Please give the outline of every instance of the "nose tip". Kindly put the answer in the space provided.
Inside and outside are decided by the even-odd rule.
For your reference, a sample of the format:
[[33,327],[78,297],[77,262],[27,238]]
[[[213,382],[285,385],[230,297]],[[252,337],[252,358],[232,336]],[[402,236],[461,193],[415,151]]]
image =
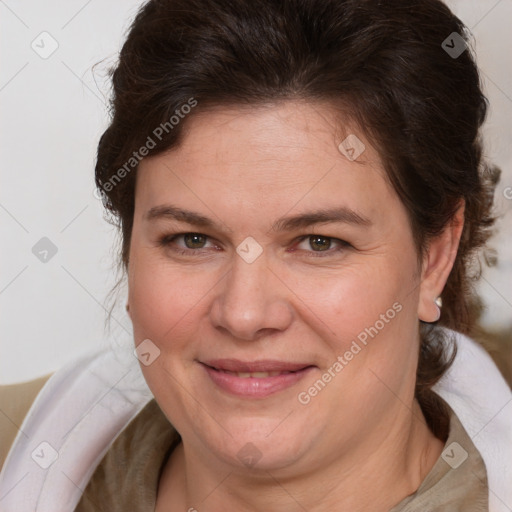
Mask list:
[[240,340],[253,341],[286,329],[292,321],[293,314],[283,286],[274,276],[263,260],[249,264],[239,259],[226,276],[213,302],[210,314],[213,325],[222,332]]

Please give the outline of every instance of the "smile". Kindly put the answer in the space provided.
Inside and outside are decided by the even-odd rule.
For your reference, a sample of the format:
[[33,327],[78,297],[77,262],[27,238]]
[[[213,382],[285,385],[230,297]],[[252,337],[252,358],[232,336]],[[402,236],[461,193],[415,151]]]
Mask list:
[[244,362],[236,360],[216,360],[200,363],[209,379],[221,390],[235,396],[247,398],[264,398],[289,388],[300,381],[316,367],[309,364],[283,362],[279,361],[266,361]]
[[292,373],[290,372],[281,372],[277,371],[265,372],[233,372],[225,370],[218,370],[231,375],[234,375],[240,378],[261,378],[274,377],[286,373]]

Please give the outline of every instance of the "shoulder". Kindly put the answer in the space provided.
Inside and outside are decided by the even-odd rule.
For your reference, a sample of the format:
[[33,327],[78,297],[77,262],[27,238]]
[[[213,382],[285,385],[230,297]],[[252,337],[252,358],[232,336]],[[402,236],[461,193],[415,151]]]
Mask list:
[[453,365],[432,389],[446,401],[473,442],[485,463],[488,475],[489,488],[494,492],[489,492],[489,511],[500,510],[500,503],[512,503],[512,488],[510,484],[512,477],[512,468],[510,464],[510,455],[512,448],[512,391],[489,355],[477,342],[466,336],[452,331],[458,349]]
[[26,415],[38,394],[51,375],[51,374],[29,381],[10,385],[0,385],[0,469],[1,469],[12,444]]
[[[0,495],[4,495],[1,510],[19,510],[20,500],[25,506],[24,510],[55,510],[56,494],[67,510],[74,510],[93,471],[114,440],[152,397],[141,370],[139,361],[128,344],[121,343],[115,346],[107,346],[86,351],[57,370],[43,386],[41,381],[24,404],[20,416],[25,418],[21,426],[25,435],[19,435],[12,442],[12,436],[2,443],[9,449],[0,474]],[[44,439],[58,455],[49,465],[38,470],[31,455],[40,439]],[[62,478],[62,471],[66,472],[72,467],[73,480]],[[17,493],[9,492],[15,485]],[[13,399],[8,397],[8,403],[13,403]],[[23,478],[29,472],[29,477]]]
[[154,399],[152,399],[134,418],[124,429],[109,448],[89,480],[75,512],[90,512],[97,510],[94,504],[101,502],[106,510],[153,510],[155,506],[160,476],[167,459],[181,440],[180,435],[170,423]]

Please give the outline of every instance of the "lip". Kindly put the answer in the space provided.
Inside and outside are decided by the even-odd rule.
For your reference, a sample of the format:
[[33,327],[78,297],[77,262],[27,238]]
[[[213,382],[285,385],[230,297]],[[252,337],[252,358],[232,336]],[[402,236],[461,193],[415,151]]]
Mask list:
[[[246,362],[233,359],[218,359],[200,363],[211,380],[222,390],[236,396],[246,398],[264,398],[291,387],[301,380],[316,367],[306,363],[296,363],[273,360],[265,360]],[[262,372],[284,372],[276,376],[260,377],[249,377],[243,378],[228,372],[241,372],[245,373]]]
[[235,359],[216,359],[212,360],[202,361],[202,363],[215,369],[236,372],[250,372],[293,371],[297,371],[312,365],[309,363],[297,363],[275,360],[242,361]]

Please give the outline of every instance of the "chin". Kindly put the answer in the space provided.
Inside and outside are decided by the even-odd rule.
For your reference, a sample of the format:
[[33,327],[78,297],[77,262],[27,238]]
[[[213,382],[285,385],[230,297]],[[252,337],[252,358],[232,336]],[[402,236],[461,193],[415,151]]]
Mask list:
[[303,427],[287,425],[279,432],[283,418],[268,418],[264,419],[252,417],[242,421],[238,417],[236,422],[225,422],[227,432],[223,430],[219,433],[223,439],[209,439],[210,449],[222,460],[229,465],[247,469],[255,472],[260,471],[274,471],[284,469],[298,463],[307,452],[307,445],[314,444],[303,437],[304,433],[310,430]]

